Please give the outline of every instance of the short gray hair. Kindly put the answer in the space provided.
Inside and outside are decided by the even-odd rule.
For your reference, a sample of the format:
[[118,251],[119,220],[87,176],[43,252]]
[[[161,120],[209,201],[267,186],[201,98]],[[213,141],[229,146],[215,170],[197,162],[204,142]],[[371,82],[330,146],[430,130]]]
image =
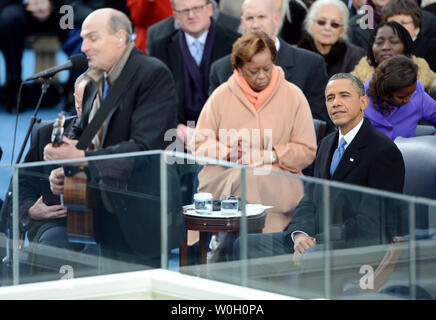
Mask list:
[[115,11],[117,12],[112,13],[109,20],[109,28],[112,33],[116,33],[120,30],[124,30],[126,33],[126,44],[129,44],[132,40],[132,26],[131,22],[128,17],[124,13],[120,11]]
[[328,81],[328,83],[335,80],[343,79],[347,79],[351,81],[353,86],[356,90],[358,92],[359,96],[365,96],[365,90],[363,82],[360,79],[353,75],[349,73],[336,73],[338,74],[334,74]]
[[90,81],[91,79],[87,73],[85,72],[80,75],[79,75],[75,81],[74,86],[74,93],[77,89],[77,88],[82,81]]
[[339,0],[316,0],[311,6],[308,12],[304,21],[304,26],[306,30],[311,35],[310,28],[313,23],[315,18],[318,13],[324,6],[329,5],[335,5],[341,10],[343,22],[342,28],[344,29],[348,26],[349,16],[349,10],[343,1]]

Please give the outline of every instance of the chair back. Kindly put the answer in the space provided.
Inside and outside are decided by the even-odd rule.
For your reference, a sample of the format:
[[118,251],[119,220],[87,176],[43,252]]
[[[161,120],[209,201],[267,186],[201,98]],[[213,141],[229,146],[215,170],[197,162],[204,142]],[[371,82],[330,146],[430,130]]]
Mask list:
[[314,123],[315,130],[317,141],[318,146],[320,142],[324,137],[325,137],[327,129],[327,125],[325,121],[317,119],[313,119]]
[[433,135],[436,133],[436,129],[434,126],[428,125],[417,125],[417,127],[415,131],[415,136]]
[[436,136],[423,135],[423,136],[408,138],[398,137],[395,141],[403,156],[406,170],[405,175],[405,182],[403,190],[405,194],[421,197],[436,199]]

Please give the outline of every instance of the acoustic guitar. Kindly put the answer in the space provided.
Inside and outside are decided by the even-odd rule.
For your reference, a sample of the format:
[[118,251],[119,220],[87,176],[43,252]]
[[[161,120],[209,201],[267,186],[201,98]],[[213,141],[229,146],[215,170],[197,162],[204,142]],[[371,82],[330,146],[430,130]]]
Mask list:
[[[86,165],[73,165],[64,167],[65,174],[64,187],[64,193],[61,199],[62,204],[67,208],[67,230],[69,242],[94,244],[95,240],[94,236],[93,213],[91,201],[93,198],[88,187],[88,177],[86,173]],[[63,111],[54,123],[51,140],[54,147],[59,147],[62,143],[62,139],[64,132],[65,114]]]

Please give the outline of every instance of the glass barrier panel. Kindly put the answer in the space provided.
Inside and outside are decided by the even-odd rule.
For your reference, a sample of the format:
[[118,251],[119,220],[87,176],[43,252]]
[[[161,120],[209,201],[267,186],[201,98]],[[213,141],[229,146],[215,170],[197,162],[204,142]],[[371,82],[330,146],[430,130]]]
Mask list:
[[[304,200],[305,189],[316,187],[316,183],[306,183],[297,176],[284,173],[265,166],[261,168],[244,168],[245,173],[241,178],[241,185],[245,185],[245,192],[241,196],[246,199],[245,214],[241,214],[241,228],[239,234],[231,244],[232,260],[209,268],[214,277],[223,281],[296,298],[304,298],[309,297],[299,283],[300,277],[299,263],[295,262],[293,252],[293,246],[290,239],[290,235],[283,232],[292,220],[297,206]],[[252,228],[256,221],[262,221],[262,228]],[[324,190],[321,185],[321,196]],[[241,229],[245,225],[245,230]]]
[[[79,161],[42,162],[24,164],[7,169],[12,175],[12,199],[5,207],[8,216],[13,216],[5,232],[10,232],[15,224],[19,230],[15,250],[11,240],[5,242],[2,285],[8,285],[94,276],[149,269],[167,269],[175,273],[227,283],[293,298],[312,299],[435,299],[434,268],[435,259],[436,201],[291,174],[265,168],[250,168],[233,163],[198,157],[183,153],[158,151],[90,158]],[[55,196],[50,190],[50,176],[63,169],[59,179],[63,183],[55,193],[62,192],[62,196]]]
[[[239,220],[231,221],[232,215],[221,215],[221,201],[223,197],[229,198],[230,195],[238,195],[240,176],[242,167],[235,164],[179,153],[166,153],[165,159],[169,167],[174,166],[179,174],[180,188],[182,199],[184,224],[186,229],[185,241],[179,252],[179,271],[184,274],[209,278],[209,266],[225,261],[231,260],[232,253],[227,246],[221,241],[222,237],[226,244],[231,244],[235,234],[239,233]],[[232,190],[228,188],[229,184],[221,178],[227,175],[231,176],[236,189]],[[235,211],[235,206],[238,206],[238,199],[230,199],[228,203],[230,211]],[[203,179],[208,176],[212,179]]]
[[5,210],[5,204],[12,202],[12,197],[9,188],[9,186],[13,172],[13,167],[9,165],[0,165],[0,176],[2,177],[2,181],[0,187],[0,199],[1,204],[0,217],[0,245],[1,273],[1,277],[0,281],[1,285],[5,284],[8,282],[10,266],[11,260],[8,258],[10,253],[12,252],[12,247],[8,240],[11,236],[8,226],[12,225],[12,221],[10,217],[10,213]]
[[[402,246],[402,250],[398,265],[390,280],[384,289],[389,294],[410,299],[428,299],[435,300],[436,298],[436,203],[420,199],[415,202],[410,204],[413,215],[409,218],[414,219],[410,224],[409,232],[398,239],[398,241]],[[405,270],[409,270],[408,278],[405,276]]]
[[[408,231],[409,202],[400,195],[366,188],[333,183],[324,187],[324,203],[328,208],[328,218],[320,217],[321,232],[315,235],[317,244],[304,252],[301,256],[303,274],[301,278],[309,288],[308,292],[312,297],[317,296],[330,299],[393,299],[380,289],[389,276],[390,270],[393,266],[397,249],[395,239]],[[318,276],[322,281],[320,286],[314,285]],[[315,254],[317,246],[323,253]],[[318,263],[318,270],[313,268]]]
[[[262,255],[267,255],[269,260],[271,248],[267,246],[261,249],[269,253],[262,252],[255,258],[252,254],[251,242],[247,240],[246,234],[250,237],[275,234],[281,232],[291,220],[291,213],[303,195],[304,185],[298,178],[294,178],[283,175],[273,175],[268,168],[259,168],[251,169],[233,163],[194,158],[185,155],[188,161],[194,159],[195,163],[190,167],[197,176],[194,189],[188,199],[191,206],[189,214],[185,216],[185,225],[189,232],[194,230],[200,233],[188,246],[190,261],[180,268],[181,272],[210,279],[277,293],[283,293],[270,281],[262,281],[263,274],[271,271],[271,267],[258,262],[265,260]],[[192,193],[211,193],[214,203],[212,213],[203,214],[196,211]],[[184,164],[185,171],[188,164]]]
[[[247,234],[247,271],[241,273],[247,275],[247,279],[241,281],[244,285],[297,298],[316,299],[434,299],[431,264],[435,262],[431,239],[433,235],[431,228],[434,223],[434,201],[413,198],[399,194],[310,178],[304,178],[288,175],[289,183],[300,182],[304,188],[304,194],[292,213],[292,217],[284,232],[277,232],[257,234]],[[275,186],[283,186],[280,175],[272,171],[271,176],[275,176]],[[244,232],[237,242],[242,243]],[[397,285],[396,279],[402,279]],[[284,187],[279,187],[277,193]],[[263,186],[258,184],[259,190]]]
[[[197,162],[189,167],[198,179],[187,201],[194,213],[193,196],[194,192],[211,192],[215,201],[225,199],[232,195],[239,197],[239,211],[236,215],[230,211],[213,212],[215,224],[222,223],[221,229],[208,230],[210,217],[200,215],[199,229],[203,230],[204,244],[200,239],[189,246],[191,259],[187,265],[180,268],[181,272],[201,277],[239,285],[296,298],[315,299],[419,299],[425,296],[417,285],[422,277],[432,279],[431,263],[434,259],[431,240],[433,236],[431,228],[434,224],[434,202],[394,193],[272,171],[263,172],[258,168],[248,168],[226,163],[214,163],[205,161],[199,171]],[[308,248],[295,250],[295,236],[303,232],[307,233]],[[238,221],[239,231],[229,231],[232,216]],[[416,242],[407,240],[415,231]],[[402,279],[402,284],[395,285],[395,278]],[[243,202],[247,202],[244,210],[240,210]],[[429,287],[432,281],[423,280]],[[203,255],[194,250],[207,251]],[[184,170],[188,170],[188,164],[183,164]],[[423,236],[428,242],[422,244]],[[199,261],[199,256],[207,257]],[[224,193],[222,185],[227,188]]]
[[[178,175],[174,168],[162,163],[160,152],[88,158],[80,161],[63,161],[56,163],[39,162],[20,165],[16,167],[17,185],[18,192],[13,192],[19,203],[18,210],[14,213],[18,220],[20,244],[17,257],[18,273],[13,277],[11,284],[18,284],[51,280],[66,279],[156,268],[168,267],[168,260],[172,249],[178,249],[183,241],[184,228],[181,213],[181,201]],[[161,224],[162,216],[168,229]],[[56,182],[50,186],[50,177]]]

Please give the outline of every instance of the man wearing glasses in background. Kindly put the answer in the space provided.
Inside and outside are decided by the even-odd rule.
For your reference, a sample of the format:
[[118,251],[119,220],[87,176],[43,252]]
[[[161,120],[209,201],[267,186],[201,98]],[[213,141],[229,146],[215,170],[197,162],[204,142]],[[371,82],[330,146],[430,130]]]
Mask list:
[[157,40],[149,45],[149,55],[159,58],[169,67],[174,77],[179,100],[178,117],[178,137],[185,142],[186,147],[195,125],[187,126],[189,121],[196,122],[202,108],[208,97],[209,79],[209,72],[212,62],[230,53],[234,41],[240,36],[236,32],[216,24],[212,16],[213,8],[209,0],[171,0],[174,19],[180,25],[180,29],[173,32],[166,37]]

